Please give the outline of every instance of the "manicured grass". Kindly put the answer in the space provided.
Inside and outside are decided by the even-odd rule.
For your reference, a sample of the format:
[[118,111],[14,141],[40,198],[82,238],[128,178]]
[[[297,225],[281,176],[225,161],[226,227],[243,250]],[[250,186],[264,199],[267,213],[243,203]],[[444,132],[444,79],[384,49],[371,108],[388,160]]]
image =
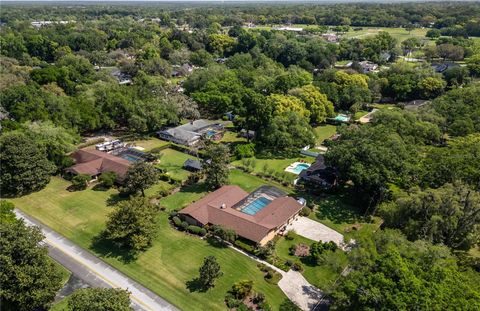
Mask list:
[[[76,192],[69,192],[65,189],[70,185],[68,181],[55,177],[43,191],[12,200],[17,207],[36,218],[82,247],[91,251],[108,263],[163,297],[183,310],[225,310],[223,298],[234,282],[246,279],[253,279],[255,290],[264,293],[273,310],[277,310],[285,297],[279,288],[264,281],[263,275],[256,266],[256,262],[233,250],[212,245],[200,238],[187,235],[172,228],[168,222],[167,213],[158,213],[158,233],[151,248],[137,257],[136,261],[125,261],[120,252],[109,245],[93,245],[93,241],[103,230],[106,216],[111,209],[106,203],[110,195],[116,195],[116,190],[102,191],[87,190]],[[210,254],[216,257],[224,274],[216,283],[215,287],[205,292],[190,292],[186,285],[187,282],[198,276],[198,270],[204,258]]]
[[161,191],[172,190],[175,186],[164,181],[159,181],[158,183],[146,190],[145,191],[145,195],[148,197],[154,197],[158,196]]
[[305,193],[299,194],[299,196],[305,197],[310,202],[314,202],[316,205],[316,209],[308,217],[319,222],[335,230],[344,235],[346,241],[353,239],[358,235],[370,234],[379,228],[381,221],[379,217],[374,217],[371,219],[368,217],[364,217],[364,215],[354,204],[354,199],[350,198],[346,193],[342,193],[327,195],[323,198],[313,197]]
[[361,111],[357,111],[354,115],[354,120],[358,120],[362,117],[368,114],[370,112],[366,111],[363,111],[363,110]]
[[[289,172],[285,172],[285,168],[294,162],[298,162],[302,161],[310,163],[313,163],[315,159],[312,157],[305,157],[298,155],[300,156],[295,158],[277,159],[267,159],[249,158],[254,161],[253,172],[258,173],[264,173],[264,167],[267,166],[267,174],[269,170],[273,170],[274,173],[287,173],[290,178],[291,183],[297,176],[297,175]],[[231,163],[233,165],[240,167],[244,166],[244,165],[242,160],[238,160]]]
[[219,141],[223,143],[244,142],[247,142],[247,139],[238,135],[238,133],[232,131],[228,131],[228,129],[224,134],[223,138]]
[[243,189],[248,192],[250,192],[256,189],[261,186],[266,185],[274,186],[283,190],[288,193],[292,190],[272,181],[268,181],[253,175],[249,174],[237,169],[234,169],[230,171],[229,182],[231,184],[240,186]]
[[166,170],[167,174],[176,179],[181,180],[186,180],[191,173],[183,169],[183,165],[186,160],[190,158],[193,159],[198,159],[191,155],[172,149],[168,148],[169,149],[162,150],[160,154],[162,155],[160,161],[160,163],[156,166],[162,169]]
[[404,28],[380,27],[365,27],[361,30],[357,31],[351,30],[342,36],[348,38],[364,38],[375,35],[382,31],[388,32],[391,36],[397,39],[399,43],[411,37],[415,37],[420,39],[424,39],[428,29],[416,28],[409,32]]
[[155,148],[162,147],[169,144],[169,142],[152,137],[152,138],[134,141],[133,143],[137,146],[141,147],[145,149],[144,151],[149,151]]
[[175,210],[179,210],[185,207],[191,203],[203,197],[207,192],[203,184],[194,184],[192,185],[184,186],[177,192],[169,196],[163,198],[159,201],[161,206],[165,207],[169,211]]
[[334,125],[323,125],[315,128],[314,127],[314,131],[317,137],[316,140],[317,145],[321,145],[324,141],[325,140],[334,135],[337,131],[337,127]]
[[333,252],[329,252],[326,256],[325,263],[319,265],[313,264],[308,257],[301,258],[289,254],[289,249],[292,245],[296,245],[302,243],[310,246],[314,241],[305,238],[296,234],[290,234],[294,237],[293,240],[288,240],[284,237],[282,237],[277,241],[276,248],[276,252],[277,256],[285,260],[290,260],[301,264],[304,268],[303,274],[306,279],[312,284],[323,290],[329,290],[347,264],[347,256],[343,251],[339,250]]

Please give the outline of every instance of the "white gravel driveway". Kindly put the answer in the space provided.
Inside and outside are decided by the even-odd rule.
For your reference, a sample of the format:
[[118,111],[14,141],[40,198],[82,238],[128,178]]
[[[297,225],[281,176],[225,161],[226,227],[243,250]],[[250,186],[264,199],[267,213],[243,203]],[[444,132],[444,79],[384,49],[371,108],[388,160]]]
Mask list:
[[340,247],[342,247],[344,240],[343,235],[336,231],[318,222],[313,220],[306,217],[298,217],[298,219],[294,221],[289,225],[288,224],[287,230],[294,230],[298,234],[309,239],[316,241],[320,241],[325,242],[332,241]]

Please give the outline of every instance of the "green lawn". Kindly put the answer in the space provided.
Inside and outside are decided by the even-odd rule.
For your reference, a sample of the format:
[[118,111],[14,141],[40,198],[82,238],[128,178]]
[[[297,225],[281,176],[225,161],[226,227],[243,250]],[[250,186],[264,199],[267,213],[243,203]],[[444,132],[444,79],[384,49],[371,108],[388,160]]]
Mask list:
[[162,198],[159,202],[161,206],[165,207],[168,211],[176,210],[180,210],[188,205],[192,202],[197,200],[204,196],[207,192],[203,184],[194,184],[192,185],[184,186],[177,192],[169,196]]
[[162,147],[167,145],[170,144],[169,142],[161,140],[157,138],[152,137],[152,138],[134,141],[133,143],[137,146],[141,147],[145,149],[144,151],[149,151],[155,148]]
[[186,160],[190,158],[193,159],[197,159],[196,157],[187,154],[173,149],[168,148],[161,151],[161,155],[160,163],[156,166],[167,171],[167,174],[178,180],[186,180],[190,173],[186,170],[183,169],[183,165]]
[[[250,158],[254,162],[253,172],[258,173],[264,173],[264,168],[266,164],[268,170],[273,170],[274,173],[279,173],[283,174],[285,172],[285,168],[291,164],[295,162],[304,161],[304,162],[313,163],[315,159],[312,157],[304,157],[299,154],[299,157],[282,159],[264,159]],[[238,160],[230,163],[235,166],[240,167],[244,166],[242,160]],[[298,176],[292,173],[286,172],[290,178],[291,183]]]
[[324,141],[325,140],[334,135],[337,131],[337,127],[334,125],[323,125],[315,128],[314,127],[314,131],[317,137],[316,140],[317,145],[321,145]]
[[223,138],[219,141],[223,143],[244,142],[247,142],[247,139],[238,135],[238,133],[231,131],[227,130],[224,134]]
[[377,34],[381,31],[387,32],[393,37],[397,39],[399,43],[411,37],[415,37],[420,39],[424,39],[428,29],[416,28],[409,32],[404,28],[379,27],[363,27],[363,30],[355,31],[352,29],[343,36],[346,38],[364,38],[369,36],[373,36]]
[[290,189],[272,181],[268,181],[253,175],[249,174],[237,169],[230,170],[229,182],[230,184],[237,185],[246,191],[250,192],[256,189],[261,186],[266,185],[274,186],[285,191],[285,192],[290,193],[292,189]]
[[360,110],[362,111],[357,111],[354,115],[354,120],[358,120],[369,113],[370,112],[366,111]]
[[342,251],[338,250],[327,255],[325,263],[318,266],[314,264],[307,258],[301,258],[289,254],[289,250],[290,246],[302,243],[310,246],[314,241],[308,239],[293,233],[294,240],[288,240],[284,237],[281,237],[277,242],[275,251],[277,256],[285,260],[290,260],[294,262],[301,263],[304,268],[303,274],[306,279],[312,284],[323,290],[329,290],[339,276],[342,270],[344,269],[348,262],[346,254]]
[[[223,299],[233,283],[245,279],[253,280],[255,289],[265,294],[268,302],[272,305],[273,310],[278,310],[279,306],[286,297],[277,286],[267,283],[253,260],[233,250],[211,245],[206,241],[175,230],[169,225],[166,213],[159,213],[158,220],[159,232],[151,248],[142,254],[134,261],[125,262],[115,249],[104,245],[98,246],[92,245],[92,241],[103,230],[106,216],[111,209],[106,203],[111,195],[116,195],[116,190],[102,191],[95,191],[91,189],[77,192],[68,192],[66,189],[71,183],[55,176],[48,186],[42,191],[26,196],[12,200],[18,208],[35,217],[50,227],[73,241],[82,247],[91,251],[113,266],[158,294],[183,310],[225,310]],[[210,255],[216,256],[224,274],[217,282],[215,287],[206,292],[191,292],[186,288],[186,283],[198,275],[198,269],[204,257]]]

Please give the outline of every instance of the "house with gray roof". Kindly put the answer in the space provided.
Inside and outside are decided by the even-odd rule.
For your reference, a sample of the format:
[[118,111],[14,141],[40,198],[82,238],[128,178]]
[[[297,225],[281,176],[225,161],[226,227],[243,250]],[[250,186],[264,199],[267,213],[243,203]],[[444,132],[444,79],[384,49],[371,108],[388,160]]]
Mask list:
[[218,140],[222,138],[224,132],[224,128],[223,124],[211,122],[206,120],[200,119],[182,125],[157,132],[157,136],[161,139],[173,142],[179,144],[187,146],[193,146],[199,142],[202,137],[213,140]]

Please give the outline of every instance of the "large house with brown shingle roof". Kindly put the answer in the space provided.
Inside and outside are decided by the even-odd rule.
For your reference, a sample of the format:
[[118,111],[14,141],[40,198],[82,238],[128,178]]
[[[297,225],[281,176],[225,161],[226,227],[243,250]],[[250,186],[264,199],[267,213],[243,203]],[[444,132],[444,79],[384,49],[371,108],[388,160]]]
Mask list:
[[226,228],[234,230],[238,236],[242,237],[262,245],[273,239],[277,233],[282,233],[287,224],[291,223],[299,214],[303,206],[295,199],[287,196],[284,192],[276,188],[268,186],[264,186],[259,188],[250,194],[239,187],[234,185],[227,185],[207,195],[179,212],[185,221],[193,225],[202,226],[209,224],[214,225],[220,225]]
[[118,183],[123,181],[132,162],[120,157],[108,153],[90,149],[80,149],[73,153],[72,156],[76,164],[66,169],[66,172],[74,174],[86,174],[90,176],[94,179],[103,172],[112,172],[116,173]]

